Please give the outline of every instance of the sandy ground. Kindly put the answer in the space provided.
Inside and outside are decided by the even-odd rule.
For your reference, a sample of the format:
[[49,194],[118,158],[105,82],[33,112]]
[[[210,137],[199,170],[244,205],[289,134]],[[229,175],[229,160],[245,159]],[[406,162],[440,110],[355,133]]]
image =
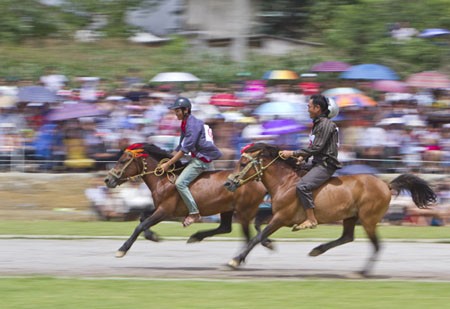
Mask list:
[[[365,264],[372,250],[371,245],[364,241],[353,242],[333,249],[319,257],[310,257],[306,254],[320,242],[276,242],[276,251],[270,251],[260,246],[255,247],[248,257],[247,262],[237,270],[231,270],[224,265],[239,252],[242,243],[234,241],[206,241],[189,245],[182,241],[167,241],[155,243],[139,239],[124,258],[114,258],[115,252],[124,241],[120,239],[74,239],[70,240],[52,239],[0,239],[0,276],[34,275],[88,277],[136,277],[153,279],[165,279],[176,278],[214,280],[230,279],[245,280],[301,280],[313,278],[324,279],[362,279],[355,275]],[[450,281],[450,244],[430,243],[405,243],[385,242],[369,279],[384,280]]]

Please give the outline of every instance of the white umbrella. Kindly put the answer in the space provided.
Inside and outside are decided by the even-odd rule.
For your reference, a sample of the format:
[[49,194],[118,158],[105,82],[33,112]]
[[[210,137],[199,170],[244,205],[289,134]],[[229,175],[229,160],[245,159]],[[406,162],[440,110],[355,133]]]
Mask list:
[[196,82],[200,81],[200,79],[194,75],[190,73],[184,72],[164,72],[158,74],[149,81],[152,82]]

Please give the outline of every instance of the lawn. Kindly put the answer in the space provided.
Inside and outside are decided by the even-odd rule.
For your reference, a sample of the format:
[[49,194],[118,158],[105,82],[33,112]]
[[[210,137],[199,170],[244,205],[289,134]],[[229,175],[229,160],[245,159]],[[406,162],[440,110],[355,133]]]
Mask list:
[[23,308],[44,308],[48,309],[57,308],[71,309],[86,308],[172,308],[240,308],[348,308],[421,308],[448,308],[450,283],[443,282],[348,281],[324,280],[272,281],[224,280],[226,281],[176,280],[108,279],[87,279],[31,277],[29,278],[0,278],[0,285],[2,309]]
[[[86,222],[68,221],[46,220],[29,221],[11,220],[0,220],[0,235],[58,235],[69,236],[73,235],[80,236],[129,236],[134,229],[138,222],[112,222],[90,221]],[[450,242],[450,227],[414,226],[402,226],[380,225],[378,230],[382,239],[405,239],[409,240],[420,239],[438,239],[445,242]],[[301,240],[307,238],[336,238],[340,236],[342,232],[342,226],[338,224],[334,225],[320,225],[317,229],[297,232],[293,232],[288,228],[282,228],[273,235],[273,238],[283,238],[295,240],[296,239]],[[197,231],[216,227],[217,223],[203,223],[195,224],[188,228],[183,228],[180,222],[163,222],[152,228],[163,238],[178,237],[186,238]],[[234,224],[232,233],[218,236],[231,237],[241,237],[240,225]],[[356,238],[366,238],[365,233],[361,227],[357,225],[355,234]]]

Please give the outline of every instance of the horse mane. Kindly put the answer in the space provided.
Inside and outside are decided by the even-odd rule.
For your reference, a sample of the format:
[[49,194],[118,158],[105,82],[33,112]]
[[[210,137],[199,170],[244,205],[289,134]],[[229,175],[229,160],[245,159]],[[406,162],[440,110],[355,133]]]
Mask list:
[[[140,151],[156,160],[158,162],[162,160],[167,158],[168,159],[172,158],[172,155],[167,151],[154,144],[144,143],[136,143],[127,147],[127,150]],[[184,166],[179,160],[175,164],[175,168],[180,168]]]
[[[281,149],[277,146],[265,143],[258,142],[244,149],[244,153],[249,153],[259,151],[261,151],[261,156],[266,157],[270,159],[274,159],[279,156],[279,151],[281,151]],[[291,157],[285,160],[282,159],[277,161],[288,166],[294,170],[295,172],[299,172],[302,168],[300,167],[302,166],[297,164],[297,160],[295,158]]]

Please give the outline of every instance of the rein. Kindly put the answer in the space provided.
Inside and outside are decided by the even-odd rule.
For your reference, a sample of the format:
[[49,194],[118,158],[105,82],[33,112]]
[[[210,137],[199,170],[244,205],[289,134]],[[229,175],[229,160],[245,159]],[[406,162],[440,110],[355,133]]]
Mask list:
[[[259,152],[253,157],[247,153],[242,154],[242,156],[250,160],[246,165],[242,171],[236,175],[230,178],[231,180],[239,182],[239,186],[243,185],[252,180],[256,177],[256,181],[261,181],[263,175],[265,170],[269,167],[279,158],[284,159],[279,152],[277,156],[265,166],[262,165],[262,159],[258,157],[262,152]],[[239,179],[246,175],[246,174],[254,166],[256,173],[244,179]]]
[[[140,153],[140,151],[130,150],[125,150],[125,152],[131,155],[131,159],[127,162],[126,162],[121,170],[117,172],[115,169],[112,169],[107,173],[120,180],[130,181],[143,176],[153,174],[158,177],[163,175],[165,172],[161,169],[161,165],[169,160],[167,157],[159,161],[156,167],[153,171],[149,171],[147,162],[144,157]],[[139,174],[125,178],[122,177],[125,171],[132,162],[139,157],[141,158],[142,166],[142,170]],[[167,178],[171,183],[175,183],[176,177],[175,171],[182,169],[182,168],[175,169],[175,165],[172,165],[170,169],[166,172]]]

